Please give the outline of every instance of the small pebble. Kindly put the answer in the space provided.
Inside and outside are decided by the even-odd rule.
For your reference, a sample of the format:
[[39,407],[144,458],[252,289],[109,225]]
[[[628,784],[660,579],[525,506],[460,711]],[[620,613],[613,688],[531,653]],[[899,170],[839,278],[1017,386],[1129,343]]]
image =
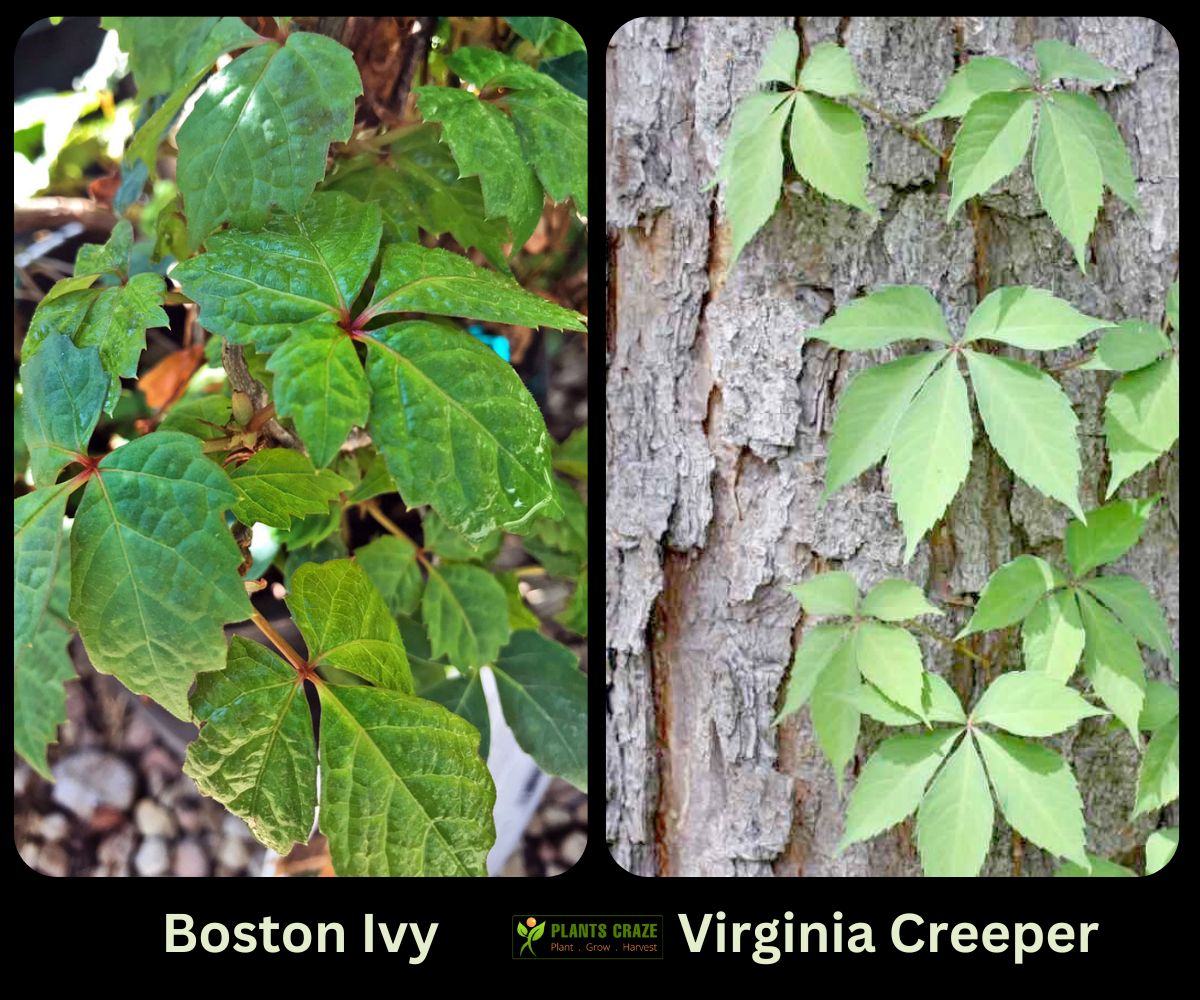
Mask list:
[[20,796],[24,794],[30,786],[32,777],[32,769],[23,763],[18,763],[14,769],[14,796]]
[[104,832],[115,829],[124,825],[127,818],[124,810],[101,804],[94,812],[89,823],[90,829],[96,832]]
[[556,805],[550,805],[542,811],[541,816],[544,824],[544,828],[550,830],[570,826],[572,821],[569,812],[560,806]]
[[575,830],[568,834],[563,840],[559,848],[559,853],[563,863],[569,866],[577,863],[582,856],[587,845],[588,838],[586,833],[581,830]]
[[146,836],[157,836],[171,838],[177,833],[175,820],[171,813],[156,801],[144,797],[137,804],[134,811],[135,823],[139,832]]
[[105,805],[124,812],[132,805],[136,788],[136,775],[128,763],[113,754],[91,749],[74,753],[60,760],[53,768],[55,783],[52,795],[54,801],[85,819],[90,819],[98,806]]
[[179,774],[180,766],[179,762],[160,746],[153,746],[142,753],[139,761],[140,769],[145,776],[147,785],[152,795],[157,796],[164,790],[171,780]]
[[232,837],[226,837],[222,842],[217,853],[217,860],[228,869],[237,870],[245,867],[251,858],[246,842],[240,838]]
[[39,845],[32,841],[28,841],[20,846],[18,853],[24,863],[29,867],[35,869],[37,868],[40,852]]
[[199,804],[193,801],[184,800],[178,803],[175,807],[176,818],[181,829],[188,833],[195,833],[203,829],[205,822],[204,813]]
[[108,869],[109,874],[120,876],[128,874],[128,864],[134,848],[135,834],[132,826],[126,826],[116,832],[110,834],[101,841],[97,849],[97,860]]
[[40,853],[37,866],[38,870],[47,875],[55,877],[66,877],[69,871],[69,857],[64,848],[58,844],[48,844],[43,847]]
[[135,752],[147,749],[154,741],[156,733],[153,725],[145,711],[139,710],[134,713],[125,729],[123,740],[124,748]]
[[209,863],[207,854],[202,846],[195,840],[191,838],[185,838],[178,843],[175,848],[172,870],[175,875],[181,877],[206,877],[209,873]]
[[37,833],[47,843],[55,843],[64,839],[69,832],[70,824],[66,816],[61,813],[55,812],[39,817],[35,829]]
[[166,841],[162,837],[152,836],[143,840],[134,858],[134,866],[139,875],[147,877],[155,877],[164,875],[169,869],[170,862],[169,853]]

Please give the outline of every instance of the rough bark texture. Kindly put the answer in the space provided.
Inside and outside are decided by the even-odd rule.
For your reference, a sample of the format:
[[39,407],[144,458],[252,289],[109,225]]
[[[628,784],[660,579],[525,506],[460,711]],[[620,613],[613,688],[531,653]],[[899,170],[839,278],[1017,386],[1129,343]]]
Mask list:
[[[845,354],[804,336],[837,306],[881,284],[912,283],[929,286],[959,329],[985,290],[1010,283],[1045,287],[1094,316],[1159,320],[1178,265],[1178,51],[1166,29],[1142,18],[644,18],[625,24],[611,40],[607,57],[609,291],[607,397],[607,836],[618,863],[643,875],[918,875],[915,846],[903,827],[834,856],[844,808],[804,710],[777,729],[772,724],[786,672],[805,623],[784,586],[825,568],[844,567],[866,588],[882,577],[904,574],[940,599],[972,601],[993,568],[1023,551],[1058,560],[1068,512],[1015,480],[978,434],[970,477],[944,519],[904,567],[902,533],[878,467],[818,507],[827,444],[839,393],[854,372],[893,353]],[[946,225],[947,185],[936,156],[866,113],[873,160],[868,193],[883,214],[876,220],[789,182],[777,212],[728,271],[729,236],[720,190],[702,191],[715,173],[736,101],[751,89],[766,41],[779,29],[798,30],[805,46],[836,39],[850,51],[872,102],[908,120],[930,106],[957,65],[974,53],[997,54],[1033,70],[1032,41],[1055,37],[1081,46],[1121,74],[1118,85],[1095,93],[1127,138],[1144,208],[1142,219],[1107,195],[1086,277],[1037,201],[1028,165]],[[1076,769],[1085,803],[1091,851],[1129,863],[1159,816],[1129,822],[1138,762],[1130,740],[1090,722],[1055,743]],[[1148,584],[1178,627],[1178,468],[1174,451],[1121,488],[1121,496],[1165,494],[1142,543],[1118,565]],[[1069,371],[1061,379],[1080,416],[1085,468],[1080,488],[1085,509],[1096,504],[1106,476],[1101,407],[1111,376]],[[999,822],[985,874],[1010,874],[1045,875],[1057,862],[1029,844],[1014,852],[1008,827]],[[985,679],[929,640],[925,660],[971,701]],[[979,649],[1012,666],[1020,646],[1002,632],[981,636]],[[936,145],[949,146],[957,121],[928,130]],[[1065,351],[1026,358],[1052,367],[1079,355]],[[864,755],[884,731],[864,718]],[[1165,678],[1165,664],[1147,652],[1149,674]],[[966,611],[949,614],[948,626],[962,625]]]

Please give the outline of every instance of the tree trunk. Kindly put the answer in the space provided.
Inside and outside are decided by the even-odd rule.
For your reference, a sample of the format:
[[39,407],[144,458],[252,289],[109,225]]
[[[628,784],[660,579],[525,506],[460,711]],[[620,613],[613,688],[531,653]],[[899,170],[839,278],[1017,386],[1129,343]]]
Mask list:
[[[1070,512],[1015,480],[977,430],[971,474],[944,519],[903,565],[903,535],[879,468],[871,470],[820,505],[826,451],[839,393],[859,368],[907,352],[844,353],[804,336],[838,306],[883,284],[913,284],[929,287],[959,331],[981,296],[996,286],[1021,284],[1046,288],[1092,316],[1159,321],[1178,266],[1178,51],[1167,30],[1145,18],[643,18],[625,24],[611,40],[607,57],[609,302],[607,356],[607,837],[620,865],[642,875],[915,875],[921,871],[907,824],[834,857],[845,805],[813,738],[807,709],[773,727],[784,678],[805,623],[785,586],[826,568],[846,568],[864,589],[885,576],[906,575],[940,601],[974,601],[992,569],[1026,551],[1062,564],[1061,543]],[[1101,212],[1086,277],[1036,198],[1028,164],[947,224],[947,177],[936,156],[866,112],[872,157],[869,193],[882,212],[878,220],[815,193],[797,178],[788,180],[777,212],[729,270],[730,237],[721,190],[702,190],[715,174],[735,102],[752,89],[766,41],[779,29],[797,29],[806,48],[833,39],[849,49],[871,102],[908,121],[930,106],[957,65],[979,52],[1005,57],[1031,70],[1033,41],[1053,37],[1078,45],[1118,72],[1120,83],[1095,95],[1118,124],[1130,149],[1143,207],[1141,218],[1109,195]],[[1072,763],[1085,801],[1090,851],[1130,864],[1159,815],[1130,822],[1138,760],[1129,737],[1089,720],[1053,743]],[[1122,497],[1164,493],[1142,542],[1116,566],[1148,584],[1176,629],[1178,614],[1178,466],[1174,450],[1121,487]],[[1108,477],[1101,410],[1111,375],[1070,370],[1059,376],[1081,419],[1083,509],[1100,504]],[[1031,845],[1019,846],[1001,820],[984,873],[1046,875],[1058,862]],[[987,683],[981,673],[926,639],[926,666],[947,676],[969,705]],[[978,637],[982,651],[1011,669],[1021,655],[1011,630]],[[1053,368],[1081,355],[1077,349],[1018,357]],[[855,771],[885,729],[865,719]],[[949,146],[957,120],[935,127],[934,143]],[[956,631],[968,614],[951,604],[944,628]],[[1167,677],[1166,663],[1145,652],[1149,675]]]

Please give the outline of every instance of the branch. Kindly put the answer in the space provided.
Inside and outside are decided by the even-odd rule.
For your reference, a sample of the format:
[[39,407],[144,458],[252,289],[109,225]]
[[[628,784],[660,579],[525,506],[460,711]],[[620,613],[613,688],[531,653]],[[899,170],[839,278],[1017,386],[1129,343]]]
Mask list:
[[[251,376],[245,361],[242,345],[232,344],[227,340],[222,343],[222,362],[233,388],[246,394],[250,399],[256,412],[265,410],[272,402],[265,387]],[[265,426],[267,433],[277,442],[285,447],[295,450],[302,450],[302,443],[274,419],[270,419]]]
[[916,128],[869,102],[859,97],[851,95],[849,99],[854,101],[864,110],[882,119],[907,137],[918,143],[937,156],[943,162],[947,159],[948,153],[937,147]]
[[73,221],[80,223],[89,235],[108,237],[118,220],[111,210],[87,198],[54,197],[28,198],[14,204],[14,233],[25,233],[40,229],[54,229]]
[[989,658],[975,652],[967,647],[964,643],[944,636],[920,622],[914,619],[906,623],[913,628],[922,633],[939,641],[982,665],[988,670],[992,666]]
[[254,611],[251,616],[251,620],[278,650],[295,670],[304,677],[309,677],[311,673],[308,663],[258,611]]
[[374,499],[364,501],[361,505],[378,523],[394,536],[406,541],[413,546],[416,551],[416,557],[427,569],[431,568],[423,548],[417,545],[413,539],[381,511]]

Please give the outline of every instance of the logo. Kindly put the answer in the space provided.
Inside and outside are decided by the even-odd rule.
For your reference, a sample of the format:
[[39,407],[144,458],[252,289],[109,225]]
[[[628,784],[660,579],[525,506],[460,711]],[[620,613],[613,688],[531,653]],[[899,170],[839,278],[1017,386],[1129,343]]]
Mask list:
[[543,934],[545,930],[545,921],[538,923],[535,917],[529,916],[522,922],[517,924],[517,934],[524,939],[518,956],[523,956],[528,949],[530,957],[538,957],[533,949],[533,945]]

